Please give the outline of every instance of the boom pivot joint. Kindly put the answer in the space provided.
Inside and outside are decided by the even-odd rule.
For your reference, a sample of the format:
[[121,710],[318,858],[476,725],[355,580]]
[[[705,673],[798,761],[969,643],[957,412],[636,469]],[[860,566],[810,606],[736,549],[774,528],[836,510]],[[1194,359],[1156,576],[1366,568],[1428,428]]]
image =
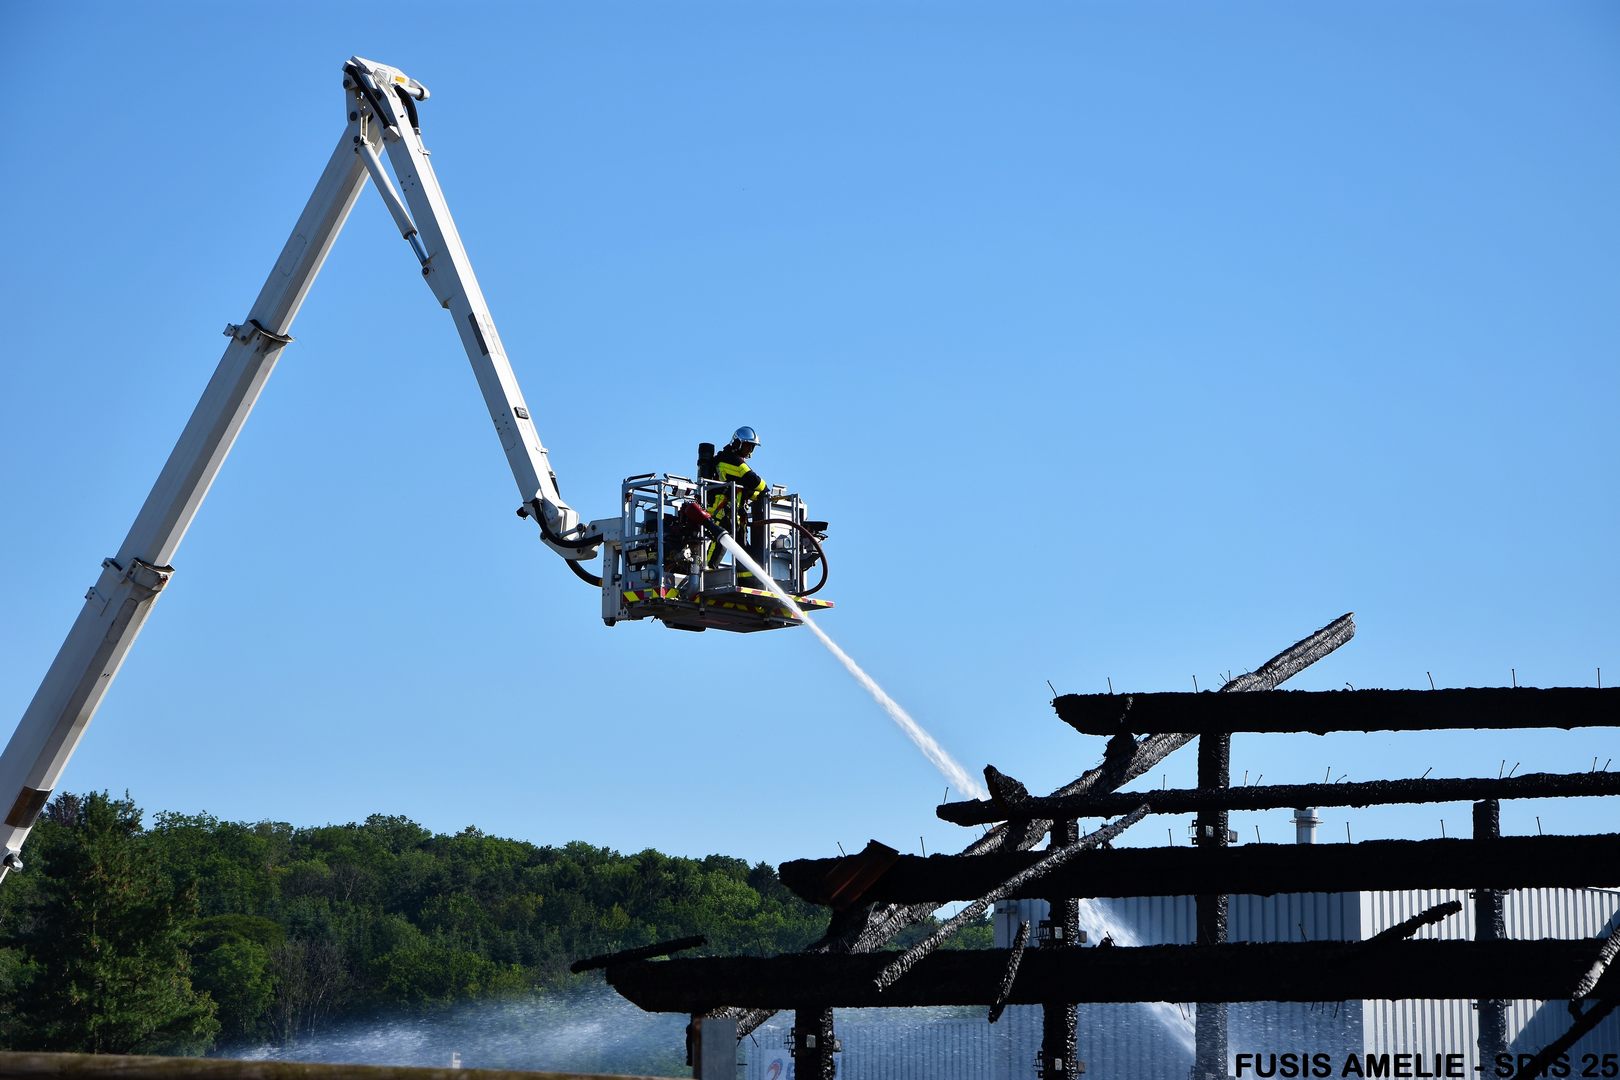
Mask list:
[[283,346],[293,343],[295,339],[292,335],[277,333],[266,328],[256,319],[250,319],[244,324],[227,324],[224,330],[224,335],[245,343],[252,341],[256,337],[262,337],[274,345]]

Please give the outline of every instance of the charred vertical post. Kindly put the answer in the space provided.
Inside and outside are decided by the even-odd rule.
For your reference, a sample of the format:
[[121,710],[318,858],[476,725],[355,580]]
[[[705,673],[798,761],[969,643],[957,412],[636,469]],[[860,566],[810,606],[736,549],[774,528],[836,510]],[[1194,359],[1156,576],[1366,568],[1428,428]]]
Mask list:
[[[1064,1080],[1079,1073],[1077,1062],[1077,1005],[1072,1002],[1047,1002],[1043,1004],[1043,1032],[1038,1074],[1045,1080]],[[1079,942],[1079,901],[1075,897],[1049,896],[1049,917],[1042,927],[1040,948],[1071,948]],[[1074,844],[1079,840],[1078,822],[1073,820],[1054,821],[1050,833],[1050,846],[1054,851]]]
[[833,1055],[841,1049],[834,1032],[832,1008],[796,1009],[795,1022],[791,1034],[795,1076],[807,1080],[835,1080],[836,1067]]
[[[1228,1075],[1228,1030],[1226,1005],[1222,1002],[1198,1002],[1197,1009],[1195,1062],[1193,1073],[1194,1080],[1224,1080]],[[1199,737],[1198,756],[1198,787],[1202,792],[1229,788],[1231,735],[1227,734],[1204,734]],[[1202,945],[1225,945],[1228,937],[1228,897],[1223,894],[1197,894],[1196,902],[1197,944]],[[1228,842],[1229,813],[1225,810],[1206,810],[1198,813],[1195,820],[1195,844],[1200,847],[1225,847]]]
[[[1507,1050],[1506,1017],[1506,1001],[1481,999],[1477,1002],[1480,1061],[1492,1061]],[[1476,942],[1492,942],[1505,940],[1504,896],[1500,890],[1478,889],[1473,892]],[[1500,839],[1500,802],[1490,798],[1473,804],[1473,835],[1476,843],[1489,844]]]

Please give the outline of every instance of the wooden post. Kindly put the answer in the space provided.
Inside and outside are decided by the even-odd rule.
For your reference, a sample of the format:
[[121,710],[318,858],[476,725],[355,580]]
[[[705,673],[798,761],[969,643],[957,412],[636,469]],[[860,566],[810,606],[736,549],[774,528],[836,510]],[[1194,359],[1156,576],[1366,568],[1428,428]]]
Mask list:
[[832,1008],[796,1009],[794,1026],[792,1030],[792,1055],[794,1059],[794,1075],[801,1080],[835,1080],[835,1061],[833,1055],[841,1049],[834,1032]]
[[[1043,1031],[1038,1073],[1045,1080],[1065,1080],[1083,1071],[1077,1061],[1077,1004],[1071,1001],[1042,1003]],[[1067,949],[1078,945],[1079,927],[1078,898],[1051,895],[1048,899],[1049,913],[1040,942],[1041,949]],[[1079,838],[1078,822],[1073,820],[1054,821],[1050,833],[1050,847],[1054,850],[1076,843]]]
[[[1197,1002],[1195,1063],[1193,1073],[1195,1080],[1223,1080],[1227,1077],[1228,1045],[1227,1005],[1223,1002]],[[1203,791],[1221,790],[1230,787],[1230,734],[1201,734],[1198,747],[1198,788]],[[1226,945],[1228,936],[1228,896],[1224,894],[1197,894],[1196,899],[1197,945]],[[1195,818],[1196,830],[1195,844],[1202,848],[1223,848],[1227,845],[1229,814],[1223,809],[1200,811]]]
[[[1506,1002],[1498,999],[1477,1000],[1479,1062],[1491,1062],[1507,1051],[1506,1020]],[[1501,891],[1481,888],[1474,891],[1475,941],[1492,942],[1505,940],[1504,896]],[[1500,802],[1491,798],[1473,804],[1473,836],[1476,843],[1491,844],[1500,840]]]

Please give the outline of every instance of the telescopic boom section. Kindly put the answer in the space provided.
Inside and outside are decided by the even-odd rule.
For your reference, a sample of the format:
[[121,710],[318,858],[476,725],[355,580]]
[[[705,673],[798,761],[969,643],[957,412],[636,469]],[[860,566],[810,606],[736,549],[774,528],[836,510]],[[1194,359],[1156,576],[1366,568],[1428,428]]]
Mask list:
[[425,280],[442,306],[451,313],[516,481],[522,502],[519,513],[536,518],[546,543],[570,561],[594,558],[603,536],[594,527],[581,528],[579,515],[562,500],[547,452],[540,439],[435,174],[418,125],[416,103],[427,98],[426,88],[396,69],[355,57],[345,66],[346,86],[352,84],[360,101],[361,122],[380,128],[380,141],[398,179],[403,203],[380,166],[375,140],[362,138],[354,142],[401,232],[417,255]]
[[[20,850],[165,584],[173,574],[172,558],[283,350],[296,313],[370,175],[420,262],[429,288],[453,317],[519,489],[521,514],[537,519],[544,541],[570,561],[592,558],[603,536],[595,527],[581,527],[578,515],[561,500],[554,475],[422,143],[415,106],[429,97],[426,88],[396,69],[354,56],[343,68],[347,127],[267,280],[242,323],[225,328],[231,341],[124,542],[103,567],[70,631],[0,758],[0,875],[22,866]],[[388,155],[404,194],[404,204],[381,168],[379,149]]]

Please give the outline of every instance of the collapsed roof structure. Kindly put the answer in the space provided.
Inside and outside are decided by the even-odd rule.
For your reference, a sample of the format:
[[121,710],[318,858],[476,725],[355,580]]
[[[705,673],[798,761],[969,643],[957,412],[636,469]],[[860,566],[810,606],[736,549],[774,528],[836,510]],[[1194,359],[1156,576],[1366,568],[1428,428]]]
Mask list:
[[[1509,941],[1504,930],[1503,891],[1527,886],[1620,886],[1620,835],[1501,837],[1499,799],[1620,794],[1620,776],[1604,772],[1488,778],[1396,779],[1356,783],[1231,787],[1232,733],[1615,726],[1620,723],[1620,691],[1584,688],[1289,692],[1276,687],[1352,638],[1355,622],[1346,614],[1212,694],[1064,695],[1053,701],[1059,717],[1079,731],[1110,738],[1101,764],[1046,797],[1031,797],[1019,782],[988,766],[989,799],[941,805],[941,819],[992,828],[956,855],[904,856],[875,842],[855,856],[784,863],[782,881],[800,895],[832,910],[824,938],[795,955],[654,960],[644,951],[593,960],[620,993],[644,1009],[735,1021],[737,1035],[747,1035],[778,1010],[793,1009],[795,1075],[805,1080],[832,1080],[837,1049],[833,1009],[870,1006],[983,1005],[993,1021],[1008,1004],[1040,1005],[1043,1021],[1036,1073],[1047,1080],[1077,1074],[1077,1005],[1090,1002],[1197,1001],[1195,1079],[1228,1076],[1227,1002],[1361,999],[1477,999],[1480,1062],[1506,1050],[1505,1003],[1511,999],[1568,999],[1572,1024],[1534,1060],[1520,1061],[1519,1075],[1529,1078],[1620,1005],[1620,977],[1608,972],[1620,944],[1620,925],[1605,939]],[[1414,934],[1459,912],[1460,902],[1440,903],[1364,940],[1232,943],[1228,934],[1229,896],[1435,887],[1470,890],[1475,940],[1413,940]],[[1466,800],[1474,800],[1472,838],[1301,846],[1257,844],[1232,848],[1227,815],[1237,810]],[[1191,944],[1080,949],[1079,898],[1186,895],[1196,896],[1196,936]],[[1048,900],[1034,949],[1026,921],[1008,949],[937,952],[946,938],[1002,900]],[[1111,840],[1148,814],[1196,813],[1193,847],[1111,849]],[[1197,787],[1191,791],[1117,791],[1193,740],[1198,742]],[[973,903],[905,952],[881,951],[896,935],[955,899]],[[1082,837],[1080,818],[1117,818]]]

